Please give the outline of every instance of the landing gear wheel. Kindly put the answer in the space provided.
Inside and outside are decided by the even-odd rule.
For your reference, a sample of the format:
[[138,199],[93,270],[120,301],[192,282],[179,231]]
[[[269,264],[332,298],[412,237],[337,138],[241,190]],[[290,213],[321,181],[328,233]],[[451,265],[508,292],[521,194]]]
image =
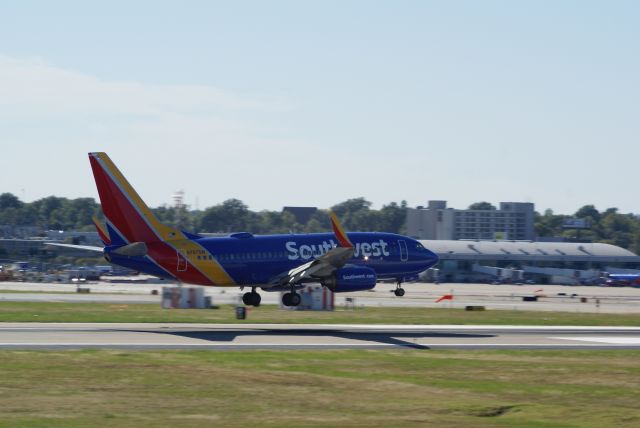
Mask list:
[[244,304],[248,306],[254,306],[256,307],[260,305],[261,299],[261,295],[254,291],[251,292],[248,292],[243,295],[242,299]]
[[252,294],[251,292],[247,292],[243,294],[242,300],[244,304],[248,306],[252,305]]
[[283,305],[290,307],[293,306],[298,306],[301,302],[301,296],[297,293],[293,293],[287,292],[289,293],[285,293],[282,297],[282,301]]
[[300,294],[296,293],[292,293],[291,298],[291,306],[298,306],[301,302],[301,298]]
[[288,307],[291,306],[291,293],[284,293],[282,297],[282,301],[283,305]]
[[398,297],[401,297],[405,295],[405,290],[403,288],[399,287],[394,290],[394,294]]
[[261,300],[261,295],[256,292],[252,292],[253,297],[252,298],[252,304],[255,308],[256,307],[260,306]]

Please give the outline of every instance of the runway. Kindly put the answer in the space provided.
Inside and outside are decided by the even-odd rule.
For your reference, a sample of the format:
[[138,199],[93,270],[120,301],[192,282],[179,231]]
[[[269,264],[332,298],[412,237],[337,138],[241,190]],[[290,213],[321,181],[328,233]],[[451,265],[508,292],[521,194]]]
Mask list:
[[0,328],[0,349],[79,349],[92,348],[115,349],[196,349],[219,350],[262,349],[377,349],[402,348],[422,350],[435,349],[640,349],[640,327],[575,327],[553,326],[538,327],[504,326],[406,325],[244,324],[167,324],[132,323],[1,323]]

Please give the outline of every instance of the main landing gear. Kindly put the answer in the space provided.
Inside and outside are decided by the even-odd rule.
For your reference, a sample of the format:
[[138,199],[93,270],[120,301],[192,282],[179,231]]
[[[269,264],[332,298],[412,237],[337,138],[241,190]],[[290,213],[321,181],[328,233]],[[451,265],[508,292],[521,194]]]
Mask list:
[[301,295],[296,292],[294,287],[292,285],[291,290],[291,292],[288,292],[282,295],[282,302],[284,306],[292,307],[293,306],[298,306],[301,302]]
[[253,287],[251,292],[244,293],[243,297],[242,298],[244,304],[248,306],[252,306],[257,307],[260,305],[261,300],[261,296],[255,291],[255,287]]
[[401,297],[405,295],[405,291],[401,286],[401,281],[398,281],[397,283],[397,287],[394,291],[394,293],[397,297]]

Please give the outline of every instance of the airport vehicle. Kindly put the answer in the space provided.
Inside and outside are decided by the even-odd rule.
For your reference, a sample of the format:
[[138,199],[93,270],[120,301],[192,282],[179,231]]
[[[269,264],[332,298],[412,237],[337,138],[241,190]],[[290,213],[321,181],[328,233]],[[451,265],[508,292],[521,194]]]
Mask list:
[[10,281],[14,279],[13,271],[2,265],[0,265],[0,281]]
[[259,306],[261,299],[257,287],[265,291],[286,291],[281,300],[285,306],[297,306],[302,299],[296,291],[306,283],[319,283],[335,292],[361,291],[374,288],[378,279],[394,279],[397,283],[395,295],[404,296],[403,282],[437,263],[438,257],[417,241],[405,236],[387,233],[344,232],[335,214],[331,214],[333,233],[256,235],[246,232],[233,233],[225,237],[207,237],[179,230],[160,223],[106,153],[90,153],[89,158],[107,225],[94,221],[105,248],[62,244],[57,245],[103,252],[106,260],[112,263],[160,277],[186,283],[210,286],[229,286],[250,287],[251,291],[244,294],[243,301],[246,305]]

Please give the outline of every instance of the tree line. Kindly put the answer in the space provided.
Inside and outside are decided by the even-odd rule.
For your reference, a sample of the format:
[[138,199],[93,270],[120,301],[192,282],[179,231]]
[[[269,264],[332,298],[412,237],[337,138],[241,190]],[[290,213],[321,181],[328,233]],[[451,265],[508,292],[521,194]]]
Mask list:
[[[538,236],[560,236],[569,240],[604,243],[612,244],[630,250],[636,254],[640,254],[640,216],[630,213],[619,213],[617,208],[608,208],[603,211],[598,211],[594,205],[585,205],[572,215],[559,215],[548,209],[542,214],[536,213],[535,222],[535,229]],[[592,226],[588,229],[563,229],[563,221],[568,218],[586,219]]]
[[[245,231],[258,234],[281,233],[309,233],[331,231],[328,210],[319,209],[304,223],[298,222],[292,213],[284,211],[252,211],[239,199],[230,199],[202,210],[190,210],[187,206],[177,207],[164,206],[152,209],[161,222],[189,231],[199,233],[223,233]],[[535,212],[535,231],[537,236],[554,236],[572,240],[608,243],[628,249],[636,253],[640,253],[640,215],[619,213],[617,207],[599,211],[592,205],[586,205],[570,215],[556,214],[549,209],[541,213]],[[0,197],[0,226],[35,226],[41,229],[93,231],[92,216],[101,216],[100,205],[92,198],[81,198],[73,199],[51,196],[27,203],[10,193],[2,193]],[[372,209],[372,203],[361,197],[347,200],[331,207],[341,220],[345,229],[355,231],[376,231],[396,233],[405,233],[407,202],[385,204],[379,209]],[[591,228],[584,230],[565,229],[562,224],[566,218],[585,219],[591,223]],[[496,209],[492,204],[485,202],[478,202],[471,205],[471,209]]]
[[[619,213],[617,208],[608,208],[600,212],[594,205],[585,205],[572,214],[568,215],[562,214],[555,214],[552,209],[547,209],[543,213],[535,212],[534,223],[536,237],[561,237],[568,241],[606,243],[628,249],[637,254],[640,253],[640,216],[632,213],[625,214]],[[563,227],[566,219],[583,219],[591,226],[587,229],[570,229]],[[468,209],[483,210],[496,210],[495,206],[487,202],[477,202],[470,205]]]
[[[199,233],[223,233],[245,231],[257,234],[282,233],[309,233],[330,231],[329,210],[318,209],[307,222],[300,223],[292,213],[284,211],[252,211],[239,199],[230,199],[203,210],[190,210],[185,206],[176,207],[164,206],[151,209],[161,222],[188,231]],[[82,198],[72,199],[50,196],[27,204],[11,193],[2,193],[0,197],[0,226],[35,226],[43,230],[65,230],[88,231],[93,230],[92,216],[102,217],[100,205],[92,198]],[[344,227],[349,230],[366,231],[382,231],[403,233],[407,204],[405,200],[400,203],[392,202],[377,210],[371,208],[372,203],[363,198],[353,198],[335,205],[330,208],[340,217]]]

